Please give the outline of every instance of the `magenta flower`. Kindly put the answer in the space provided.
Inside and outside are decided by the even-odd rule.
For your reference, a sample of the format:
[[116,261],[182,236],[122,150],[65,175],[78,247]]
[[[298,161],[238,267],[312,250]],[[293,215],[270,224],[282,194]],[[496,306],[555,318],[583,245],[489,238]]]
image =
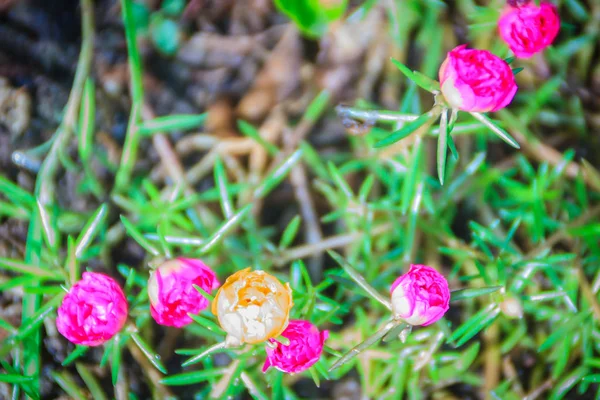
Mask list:
[[58,309],[56,323],[58,331],[73,343],[88,346],[98,346],[109,340],[123,328],[127,317],[128,305],[124,293],[115,280],[105,274],[90,272],[84,272],[81,280],[71,287]]
[[196,285],[209,293],[218,287],[219,283],[214,272],[200,260],[183,258],[178,258],[164,263],[151,274],[148,283],[148,291],[150,302],[150,310],[152,316],[158,324],[167,326],[182,327],[192,322],[192,318],[187,313],[196,314],[205,309],[209,304],[208,300],[199,293],[192,285]]
[[273,339],[268,340],[277,346],[274,348],[266,347],[267,356],[262,370],[265,372],[272,366],[286,373],[296,373],[301,372],[307,369],[318,361],[321,355],[324,343],[328,336],[328,331],[319,331],[316,326],[305,320],[291,320],[282,335],[290,341],[289,345],[284,345]]
[[547,2],[541,2],[539,7],[534,2],[530,2],[524,5],[515,7],[508,6],[498,21],[498,27],[500,36],[507,44],[516,57],[523,58],[528,58],[541,51],[552,44],[558,33],[560,26],[560,20],[556,6]]
[[509,65],[505,61],[485,50],[467,49],[465,45],[460,45],[449,52],[439,71],[439,78],[442,92],[449,105],[460,110],[471,112],[481,112],[496,111],[507,106],[512,100],[517,90],[517,86],[514,79],[514,75]]
[[447,281],[444,276],[431,267],[423,265],[411,265],[409,271],[405,274],[396,279],[391,288],[391,297],[392,309],[395,318],[404,320],[407,324],[426,326],[435,322],[441,318],[449,308],[450,294]]

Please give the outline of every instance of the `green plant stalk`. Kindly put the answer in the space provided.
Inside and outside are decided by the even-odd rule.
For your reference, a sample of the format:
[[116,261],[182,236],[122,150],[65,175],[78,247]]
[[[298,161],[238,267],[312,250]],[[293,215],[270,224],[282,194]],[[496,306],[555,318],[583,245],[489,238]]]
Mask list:
[[417,220],[419,215],[422,198],[423,197],[424,183],[420,182],[416,187],[409,213],[406,230],[406,249],[404,255],[404,262],[408,263],[415,258],[417,248],[416,250],[418,240],[417,233]]
[[383,110],[369,110],[339,105],[335,108],[337,113],[341,118],[350,118],[366,122],[387,122],[391,123],[404,122],[410,122],[415,120],[420,116],[415,114],[407,114],[399,112]]
[[438,137],[437,156],[437,169],[439,180],[441,185],[445,184],[444,183],[446,164],[448,141],[448,110],[446,109],[442,111],[440,120],[439,129],[440,133]]
[[330,372],[334,370],[347,363],[369,347],[379,341],[393,329],[398,325],[403,322],[398,320],[394,320],[389,322],[382,328],[374,334],[369,337],[358,345],[354,347],[340,358],[330,367],[328,371]]
[[182,363],[182,367],[186,367],[194,364],[200,362],[204,358],[209,355],[216,352],[221,351],[227,348],[227,344],[224,340],[223,342],[217,343],[211,346],[199,354],[189,359]]
[[[24,374],[30,376],[37,376],[32,385],[37,388],[39,384],[37,377],[41,368],[40,350],[41,340],[41,336],[39,330],[37,330],[23,341],[22,361],[19,357],[15,357],[15,362],[14,366],[18,371],[21,363]],[[41,245],[42,241],[41,222],[38,216],[39,214],[34,211],[30,222],[26,245],[25,261],[28,263],[39,263],[41,256]],[[35,294],[27,294],[23,296],[22,305],[22,322],[27,320],[36,313],[41,304],[42,296]]]
[[[81,0],[82,34],[82,44],[73,85],[67,104],[64,118],[54,135],[52,145],[47,156],[42,164],[36,180],[35,193],[41,205],[46,206],[53,205],[55,198],[55,178],[59,165],[59,154],[64,151],[69,143],[77,121],[82,93],[91,67],[93,52],[94,28],[93,5],[91,0]],[[41,341],[40,331],[36,328],[24,341],[23,361],[22,365],[24,374],[36,377],[34,385],[39,386],[38,378],[41,367],[40,349]],[[26,252],[25,259],[27,264],[39,264],[41,256],[42,234],[39,213],[32,212],[26,245]],[[22,313],[22,320],[25,321],[35,314],[41,304],[42,296],[38,294],[27,294],[23,296]]]
[[142,105],[143,97],[142,74],[141,60],[139,52],[137,48],[136,39],[136,29],[131,0],[121,0],[122,11],[126,32],[125,30],[128,53],[130,73],[130,90],[132,99],[132,103]]
[[419,118],[404,125],[402,127],[374,144],[375,148],[387,147],[395,143],[416,132],[420,132],[422,134],[427,131],[430,126],[436,121],[442,111],[442,107],[438,106],[434,106],[430,111],[419,116]]
[[84,86],[90,71],[93,54],[94,38],[94,33],[93,6],[90,0],[82,0],[81,5],[82,10],[81,14],[83,30],[82,34],[83,36],[81,49],[73,85],[67,104],[65,114],[62,122],[55,133],[55,138],[49,151],[47,156],[42,164],[36,180],[36,194],[41,204],[45,206],[53,203],[54,196],[55,178],[59,164],[59,154],[64,151],[69,143],[74,130],[79,113],[79,109]]
[[130,76],[131,111],[120,165],[115,178],[115,190],[118,191],[126,187],[130,179],[130,176],[135,164],[140,137],[140,130],[138,126],[143,105],[142,69],[140,55],[136,43],[136,29],[131,0],[121,0],[122,11],[125,28]]
[[471,116],[472,116],[477,120],[487,127],[494,133],[504,141],[516,149],[520,149],[519,143],[513,138],[506,131],[495,124],[488,117],[481,113],[474,112],[470,112]]
[[106,400],[106,397],[100,385],[92,373],[84,365],[80,363],[76,363],[76,367],[77,371],[87,387],[94,400]]
[[391,302],[383,296],[365,280],[360,273],[359,273],[342,257],[337,253],[333,251],[328,251],[328,253],[344,270],[364,291],[374,299],[383,305],[389,310],[392,310]]
[[66,371],[60,372],[52,371],[51,375],[56,383],[73,399],[78,400],[84,400],[86,399],[85,395],[81,391],[79,385],[75,382],[70,374]]
[[136,103],[132,103],[127,129],[127,131],[120,164],[115,177],[115,183],[114,192],[117,193],[128,186],[137,156],[137,152],[140,141],[140,136],[138,132],[138,123],[140,120],[140,108],[141,106]]

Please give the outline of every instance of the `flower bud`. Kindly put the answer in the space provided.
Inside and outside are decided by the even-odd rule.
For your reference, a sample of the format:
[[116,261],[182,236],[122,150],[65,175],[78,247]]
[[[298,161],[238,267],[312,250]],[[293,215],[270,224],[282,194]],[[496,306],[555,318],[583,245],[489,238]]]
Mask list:
[[485,50],[467,49],[465,45],[461,45],[449,52],[439,71],[439,78],[442,92],[447,102],[451,107],[468,112],[481,112],[496,111],[507,106],[512,100],[517,90],[513,72],[510,67],[505,61]]
[[148,283],[148,291],[151,315],[158,324],[166,326],[182,327],[192,322],[192,318],[187,313],[196,314],[208,307],[209,301],[192,286],[196,285],[209,293],[218,287],[219,283],[214,272],[201,261],[194,259],[178,258],[164,263],[151,274]]
[[274,348],[266,346],[267,358],[262,369],[264,373],[272,366],[286,373],[297,373],[306,370],[318,361],[321,355],[324,343],[328,336],[328,331],[324,331],[320,332],[317,327],[312,324],[308,321],[300,320],[292,320],[281,335],[289,340],[289,344],[285,345],[273,339],[269,339],[270,343],[276,344]]
[[528,58],[541,51],[552,44],[558,33],[560,26],[560,20],[556,6],[543,0],[538,7],[533,1],[516,7],[508,6],[498,21],[498,27],[500,36],[507,44],[516,57],[523,58]]
[[279,336],[287,326],[289,321],[289,314],[292,304],[292,295],[289,284],[282,285],[278,279],[263,271],[252,271],[249,267],[230,276],[219,290],[212,304],[212,311],[218,318],[220,325],[228,334],[226,340],[229,346],[258,343]]
[[444,276],[431,267],[423,265],[411,265],[410,270],[405,274],[396,279],[391,288],[391,296],[392,310],[396,319],[401,319],[411,325],[416,325],[427,326],[437,321],[445,314],[449,307],[450,294],[447,281]]
[[523,314],[523,308],[520,301],[516,298],[511,296],[507,296],[500,304],[500,308],[503,314],[509,318],[517,319],[522,318]]
[[115,280],[105,274],[90,272],[84,272],[81,280],[72,286],[66,295],[57,311],[56,325],[59,332],[72,343],[87,346],[97,346],[103,344],[120,331],[126,322],[128,306],[124,293]]

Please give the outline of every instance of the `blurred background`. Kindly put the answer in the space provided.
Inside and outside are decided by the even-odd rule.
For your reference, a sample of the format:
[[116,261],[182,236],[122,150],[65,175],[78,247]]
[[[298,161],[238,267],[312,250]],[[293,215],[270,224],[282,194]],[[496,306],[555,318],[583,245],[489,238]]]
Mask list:
[[[3,371],[13,378],[0,379],[0,399],[39,394],[39,398],[155,398],[518,399],[597,399],[599,376],[600,204],[600,2],[596,0],[557,0],[562,26],[554,46],[528,60],[513,60],[519,92],[509,108],[489,115],[519,142],[521,150],[512,149],[466,113],[461,113],[452,133],[459,157],[449,156],[444,186],[436,176],[436,125],[420,130],[390,147],[375,149],[373,144],[402,125],[401,115],[421,115],[433,106],[433,96],[410,81],[390,62],[390,56],[434,79],[447,51],[462,43],[508,58],[511,54],[496,32],[504,1],[368,0],[144,0],[1,0],[0,7],[0,306]],[[205,328],[215,319],[207,310],[203,322],[182,330],[164,329],[149,319],[145,286],[149,268],[174,255],[200,256],[224,280],[231,272],[248,266],[271,271],[294,287],[295,318],[305,318],[333,332],[319,371],[291,376],[261,372],[263,349],[220,353],[191,368],[180,366],[192,353],[175,349],[202,349],[223,338],[220,332]],[[439,324],[413,331],[406,342],[391,339],[377,344],[337,371],[325,372],[334,359],[375,332],[388,318],[387,312],[352,283],[326,250],[336,250],[385,296],[392,281],[413,263],[427,263],[448,275],[452,289],[488,289],[458,300]],[[125,337],[110,349],[78,350],[55,331],[52,298],[85,268],[114,276],[124,284],[131,304],[130,316],[149,350]],[[338,105],[374,111],[359,121]],[[166,374],[144,355],[158,353]]]

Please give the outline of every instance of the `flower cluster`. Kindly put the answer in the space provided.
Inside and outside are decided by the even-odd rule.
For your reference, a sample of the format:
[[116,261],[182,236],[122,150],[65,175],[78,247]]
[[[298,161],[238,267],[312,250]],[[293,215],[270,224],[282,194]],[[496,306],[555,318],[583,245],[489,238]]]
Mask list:
[[[307,369],[319,359],[329,332],[319,330],[308,321],[296,320],[290,322],[290,311],[293,305],[291,288],[264,271],[253,271],[249,268],[233,273],[221,287],[215,273],[199,259],[175,258],[164,263],[151,273],[148,284],[151,315],[158,324],[180,328],[193,322],[189,314],[197,314],[208,307],[209,301],[199,290],[209,293],[219,288],[211,307],[226,335],[226,345],[235,346],[268,342],[264,371],[272,366],[284,372],[295,373]],[[487,50],[470,49],[465,45],[460,45],[449,52],[439,70],[440,90],[448,107],[473,113],[496,111],[509,105],[518,91],[514,75],[508,63]],[[109,340],[123,328],[127,317],[127,300],[119,285],[111,278],[103,274],[86,272],[80,281],[72,287],[58,310],[57,327],[60,333],[74,343],[89,346],[97,346]],[[448,309],[450,297],[447,280],[433,268],[423,265],[411,265],[409,271],[394,282],[391,288],[391,306],[394,318],[411,325],[429,326],[443,316]],[[498,23],[499,34],[517,58],[528,58],[549,46],[557,36],[560,24],[556,5],[543,1],[539,6],[530,1],[509,1]],[[276,339],[280,336],[287,339],[285,344]]]
[[[292,305],[292,292],[288,284],[283,285],[277,278],[263,271],[252,271],[248,267],[230,276],[219,290],[212,305],[212,311],[217,317],[221,326],[227,333],[226,344],[234,346],[246,343],[252,344],[268,341],[266,348],[267,356],[263,370],[265,372],[271,365],[286,373],[297,373],[307,369],[320,359],[324,342],[328,335],[327,331],[321,332],[308,321],[288,320]],[[280,335],[288,340],[289,344],[283,344],[275,339]]]
[[[225,346],[235,346],[267,342],[266,349],[267,356],[263,368],[263,372],[272,367],[287,373],[299,373],[309,368],[319,360],[329,331],[321,331],[308,320],[290,320],[290,313],[293,303],[289,284],[283,284],[275,277],[263,271],[254,271],[248,268],[230,275],[219,289],[212,303],[212,311],[217,317],[220,325],[227,334]],[[59,332],[73,343],[88,346],[99,346],[114,337],[124,326],[127,318],[128,306],[125,295],[115,280],[103,274],[85,271],[81,280],[70,289],[59,308],[56,322]],[[199,290],[209,293],[219,287],[216,274],[200,260],[179,258],[165,262],[150,274],[148,285],[151,315],[159,325],[182,327],[192,322],[190,315],[200,312],[208,307],[209,302]],[[431,267],[420,265],[411,265],[410,270],[395,281],[391,288],[391,303],[394,318],[408,324],[427,326],[440,319],[449,308],[449,291],[446,279]],[[281,335],[285,340],[277,339]]]
[[[308,321],[290,321],[290,312],[293,304],[291,287],[264,271],[253,271],[249,268],[237,272],[230,276],[221,287],[215,273],[199,259],[177,258],[165,262],[150,274],[147,285],[151,315],[158,324],[180,328],[192,322],[191,314],[197,314],[208,307],[209,302],[199,290],[209,293],[219,288],[212,304],[212,312],[216,315],[221,326],[227,334],[226,345],[235,346],[268,342],[265,370],[271,365],[285,372],[294,373],[303,371],[319,360],[328,331],[319,332],[317,328]],[[103,274],[85,271],[81,280],[71,287],[58,310],[57,327],[60,333],[73,343],[88,346],[98,346],[113,338],[124,326],[127,318],[128,306],[125,295],[115,280]],[[281,335],[290,342],[284,345],[275,339]]]
[[[487,50],[469,49],[464,45],[460,45],[449,52],[439,71],[440,89],[448,105],[453,108],[469,112],[486,112],[499,110],[510,104],[517,91],[513,72],[508,63]],[[500,36],[517,58],[528,58],[550,46],[558,34],[560,22],[556,6],[544,0],[538,7],[533,1],[509,2],[498,22],[498,29]]]
[[[221,285],[215,272],[200,260],[180,257],[165,262],[150,273],[147,286],[151,317],[160,325],[181,328],[193,322],[192,316],[208,308],[212,291],[218,290],[212,302],[211,310],[227,335],[223,345],[229,347],[247,344],[265,344],[266,356],[263,372],[272,367],[289,374],[302,372],[314,365],[320,358],[329,333],[304,320],[289,320],[293,303],[291,287],[264,271],[256,271],[248,268],[235,272]],[[513,72],[508,62],[486,50],[468,48],[460,44],[448,53],[439,70],[439,86],[430,80],[422,86],[444,99],[433,108],[441,111],[434,115],[447,123],[448,109],[470,112],[476,117],[483,118],[479,113],[498,111],[511,103],[518,89]],[[100,273],[84,272],[81,279],[70,288],[57,311],[56,325],[59,332],[73,343],[86,346],[101,346],[119,333],[127,323],[128,303],[123,290],[113,278]],[[391,326],[406,324],[414,326],[428,326],[439,320],[449,310],[450,294],[447,279],[432,267],[415,264],[393,282],[390,291],[390,300],[377,298],[392,311]],[[529,58],[549,47],[558,35],[560,24],[557,7],[544,0],[538,5],[528,0],[508,1],[498,23],[498,34],[517,58]],[[505,314],[516,318],[522,315],[521,305],[515,300],[509,298],[500,306]],[[445,140],[439,151],[445,161],[446,147]],[[407,75],[420,80],[417,74],[408,70]]]

